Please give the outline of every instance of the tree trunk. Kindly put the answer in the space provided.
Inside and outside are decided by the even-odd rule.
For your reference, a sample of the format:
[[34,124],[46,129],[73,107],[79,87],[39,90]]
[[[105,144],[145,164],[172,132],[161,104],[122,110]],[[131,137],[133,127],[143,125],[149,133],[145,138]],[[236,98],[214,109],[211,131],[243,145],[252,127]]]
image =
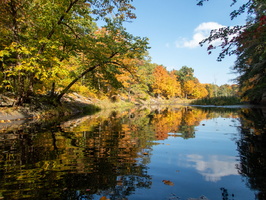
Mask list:
[[76,78],[66,87],[62,90],[60,94],[56,97],[56,102],[58,102],[59,103],[61,99],[68,91],[73,85],[85,75],[90,72],[94,70],[95,68],[99,66],[100,65],[96,65],[94,66],[89,68],[82,73]]
[[[65,95],[72,86],[73,85],[85,75],[90,72],[94,70],[96,68],[100,66],[102,66],[108,63],[111,63],[111,61],[106,61],[99,64],[95,65],[89,68],[82,73],[76,78],[64,89],[62,91],[57,97],[56,100],[57,103],[60,103],[61,98]],[[112,59],[116,54],[117,56],[118,52],[115,52],[111,55],[110,55],[109,59]]]
[[55,96],[55,82],[53,82],[52,85],[50,96]]

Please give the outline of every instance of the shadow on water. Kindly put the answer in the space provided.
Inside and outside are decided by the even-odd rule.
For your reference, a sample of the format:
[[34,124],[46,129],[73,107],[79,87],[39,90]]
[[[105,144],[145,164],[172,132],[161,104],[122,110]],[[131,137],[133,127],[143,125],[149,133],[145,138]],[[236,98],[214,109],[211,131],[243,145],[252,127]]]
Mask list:
[[[217,111],[207,108],[201,109],[193,107],[178,107],[180,108],[146,109],[131,109],[121,112],[104,110],[95,114],[72,119],[64,122],[36,123],[21,124],[14,129],[2,130],[0,138],[0,199],[84,199],[127,199],[141,189],[150,190],[153,184],[153,178],[149,171],[153,149],[160,144],[159,141],[166,140],[170,137],[186,139],[195,138],[196,127],[204,120],[220,117],[229,118],[240,118],[241,125],[239,128],[241,136],[237,143],[241,161],[238,167],[239,172],[246,178],[248,186],[252,189],[260,191],[257,196],[259,200],[265,199],[265,170],[266,166],[265,157],[265,119],[260,110],[241,109],[237,110],[224,109]],[[228,192],[226,188],[221,188],[220,196],[223,200]],[[232,194],[227,199],[234,199]]]
[[262,109],[256,108],[258,109],[251,109],[242,111],[240,117],[241,125],[239,128],[241,135],[241,139],[237,143],[240,156],[240,164],[238,167],[239,171],[243,176],[247,178],[247,184],[251,189],[260,191],[259,192],[256,199],[262,200],[266,200],[266,184],[265,180],[266,176],[266,108]]

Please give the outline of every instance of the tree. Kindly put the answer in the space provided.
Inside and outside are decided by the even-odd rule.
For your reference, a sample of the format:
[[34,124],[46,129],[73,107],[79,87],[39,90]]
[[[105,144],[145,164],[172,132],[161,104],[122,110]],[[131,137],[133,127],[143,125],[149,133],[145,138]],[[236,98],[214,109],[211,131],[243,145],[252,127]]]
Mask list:
[[169,73],[170,77],[169,81],[168,85],[169,83],[169,88],[171,97],[181,97],[182,95],[181,89],[181,85],[179,81],[178,82],[177,74],[176,76],[175,71],[172,71]]
[[157,65],[155,64],[151,64],[149,59],[147,60],[145,60],[143,64],[142,64],[138,67],[137,76],[137,84],[135,84],[131,85],[131,91],[133,91],[139,98],[144,99],[148,99],[152,94],[152,84],[153,84],[155,80],[153,74],[153,72],[155,68]]
[[235,90],[234,85],[223,84],[225,85],[221,85],[219,88],[219,96],[235,96],[237,95]]
[[[237,59],[233,68],[239,75],[237,79],[240,86],[240,91],[243,99],[256,103],[261,103],[265,95],[266,87],[265,71],[266,65],[266,49],[265,51],[266,43],[266,17],[265,12],[266,8],[266,4],[264,0],[248,0],[237,10],[231,11],[231,20],[243,13],[247,12],[247,23],[241,26],[227,27],[212,31],[209,37],[202,41],[201,44],[208,42],[209,43],[217,39],[221,39],[224,41],[218,46],[209,45],[208,50],[210,52],[217,47],[221,47],[222,50],[218,57],[218,61],[221,61],[225,56],[234,54],[237,55]],[[200,0],[198,5],[202,5],[205,0]],[[233,4],[237,2],[237,0],[233,0]]]
[[[54,95],[55,88],[58,82],[67,74],[67,69],[62,65],[67,65],[66,61],[73,57],[77,57],[82,60],[75,62],[81,64],[82,69],[80,75],[75,78],[57,97],[57,101],[63,96],[74,83],[89,72],[100,66],[104,66],[109,65],[107,75],[110,71],[114,72],[117,66],[122,67],[121,56],[133,56],[134,52],[139,56],[146,48],[147,43],[146,39],[135,37],[127,33],[122,27],[122,22],[129,18],[136,18],[132,11],[135,8],[130,4],[131,0],[102,0],[98,1],[94,0],[88,2],[81,0],[33,0],[29,1],[23,0],[7,0],[1,1],[0,12],[1,10],[0,25],[0,59],[0,69],[2,73],[0,77],[2,91],[10,91],[14,93],[17,98],[17,104],[21,104],[29,100],[29,96],[41,88]],[[115,13],[116,21],[113,22],[107,19],[106,32],[97,35],[94,15],[97,19],[106,17],[111,13]]]
[[210,98],[219,96],[218,95],[219,86],[215,84],[206,84],[205,87],[208,92],[208,97]]
[[147,39],[145,38],[135,37],[125,31],[121,24],[120,20],[116,21],[108,21],[108,24],[102,29],[97,32],[95,37],[93,37],[89,47],[87,43],[84,48],[84,52],[87,61],[84,65],[84,71],[79,75],[68,85],[63,89],[57,97],[58,102],[62,97],[70,88],[74,84],[83,77],[83,76],[99,67],[105,78],[115,81],[117,83],[117,78],[114,76],[118,73],[121,73],[121,70],[125,70],[131,73],[135,73],[134,68],[130,63],[125,63],[124,60],[126,58],[141,58],[147,49]]
[[193,98],[193,95],[194,89],[196,86],[195,82],[193,80],[189,80],[185,82],[184,81],[183,89],[183,93],[184,93],[186,98]]
[[175,72],[181,82],[184,82],[188,80],[193,80],[194,78],[194,69],[191,68],[186,66],[181,66],[183,67],[179,70]]
[[207,89],[206,89],[204,84],[201,84],[196,78],[195,83],[196,81],[196,87],[194,89],[193,94],[193,98],[199,99],[197,98],[203,98],[208,96],[208,92]]
[[153,75],[155,80],[154,81],[153,86],[152,84],[153,91],[157,97],[160,97],[160,95],[165,96],[166,91],[168,86],[167,85],[168,73],[164,66],[157,66],[154,70]]
[[[194,73],[194,69],[190,68],[186,66],[182,66],[182,68],[181,69],[174,72],[175,73],[177,77],[177,81],[179,81],[181,85],[181,90],[183,94],[181,95],[186,98],[187,98],[188,92],[189,94],[191,90],[193,86],[189,86],[189,83],[194,83],[193,80],[195,80]],[[190,87],[191,89],[189,89]]]
[[246,28],[245,30],[238,39],[238,43],[237,53],[238,57],[233,69],[237,71],[241,75],[237,79],[240,84],[240,91],[242,96],[244,100],[250,101],[254,103],[260,103],[265,95],[266,89],[266,16],[264,15],[257,19],[255,17],[253,24]]
[[154,78],[154,82],[152,85],[153,92],[155,93],[158,98],[161,95],[166,98],[176,97],[180,95],[180,85],[177,81],[176,75],[174,73],[170,73],[162,66],[157,66],[154,70],[153,74]]
[[199,82],[198,79],[193,79],[195,80],[189,80],[184,83],[183,93],[186,95],[186,98],[193,99],[203,98],[207,96],[208,94],[208,92],[204,86],[204,85]]
[[146,55],[143,59],[128,59],[127,62],[134,66],[136,70],[134,76],[131,74],[127,72],[123,73],[118,76],[122,77],[125,81],[124,85],[123,83],[123,88],[121,88],[120,92],[121,95],[125,94],[130,101],[133,94],[135,99],[140,99],[147,100],[151,94],[151,86],[154,81],[153,72],[153,71],[156,66],[155,64],[151,64],[149,58],[148,59]]

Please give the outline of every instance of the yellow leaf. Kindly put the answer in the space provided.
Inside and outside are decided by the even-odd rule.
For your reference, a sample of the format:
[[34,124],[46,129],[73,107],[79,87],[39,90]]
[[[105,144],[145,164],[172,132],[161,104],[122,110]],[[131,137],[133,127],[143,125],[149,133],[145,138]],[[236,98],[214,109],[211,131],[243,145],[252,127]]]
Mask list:
[[161,182],[165,182],[163,183],[170,186],[174,186],[174,183],[168,180],[164,180]]

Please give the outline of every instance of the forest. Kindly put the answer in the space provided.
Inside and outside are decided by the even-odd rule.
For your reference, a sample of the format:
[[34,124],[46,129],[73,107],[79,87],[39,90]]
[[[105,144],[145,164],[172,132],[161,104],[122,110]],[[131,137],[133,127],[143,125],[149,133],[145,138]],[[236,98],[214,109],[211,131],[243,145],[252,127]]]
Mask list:
[[[170,99],[175,98],[198,99],[206,97],[231,96],[240,96],[242,100],[257,103],[262,103],[265,95],[266,83],[265,77],[266,53],[265,46],[266,20],[265,9],[266,3],[261,0],[249,0],[231,14],[232,19],[241,14],[247,12],[248,18],[245,26],[227,27],[212,31],[209,37],[201,43],[209,43],[218,38],[224,41],[221,45],[216,47],[209,45],[207,51],[211,52],[217,48],[222,50],[217,60],[222,60],[226,55],[237,54],[237,60],[233,69],[240,75],[236,78],[237,84],[231,85],[202,84],[194,75],[194,70],[188,66],[180,66],[179,70],[168,71],[164,65],[152,63],[148,53],[149,46],[148,38],[143,38],[129,34],[123,26],[124,22],[136,18],[131,0],[52,0],[1,0],[0,8],[0,93],[10,95],[16,99],[15,105],[21,105],[32,102],[33,97],[47,97],[51,104],[58,105],[65,94],[75,92],[90,98],[125,99],[129,101],[136,99],[146,100],[152,98]],[[105,25],[101,27],[96,26],[98,20],[104,21]],[[200,0],[197,5],[202,6],[206,0]],[[237,33],[236,37],[229,37]]]

